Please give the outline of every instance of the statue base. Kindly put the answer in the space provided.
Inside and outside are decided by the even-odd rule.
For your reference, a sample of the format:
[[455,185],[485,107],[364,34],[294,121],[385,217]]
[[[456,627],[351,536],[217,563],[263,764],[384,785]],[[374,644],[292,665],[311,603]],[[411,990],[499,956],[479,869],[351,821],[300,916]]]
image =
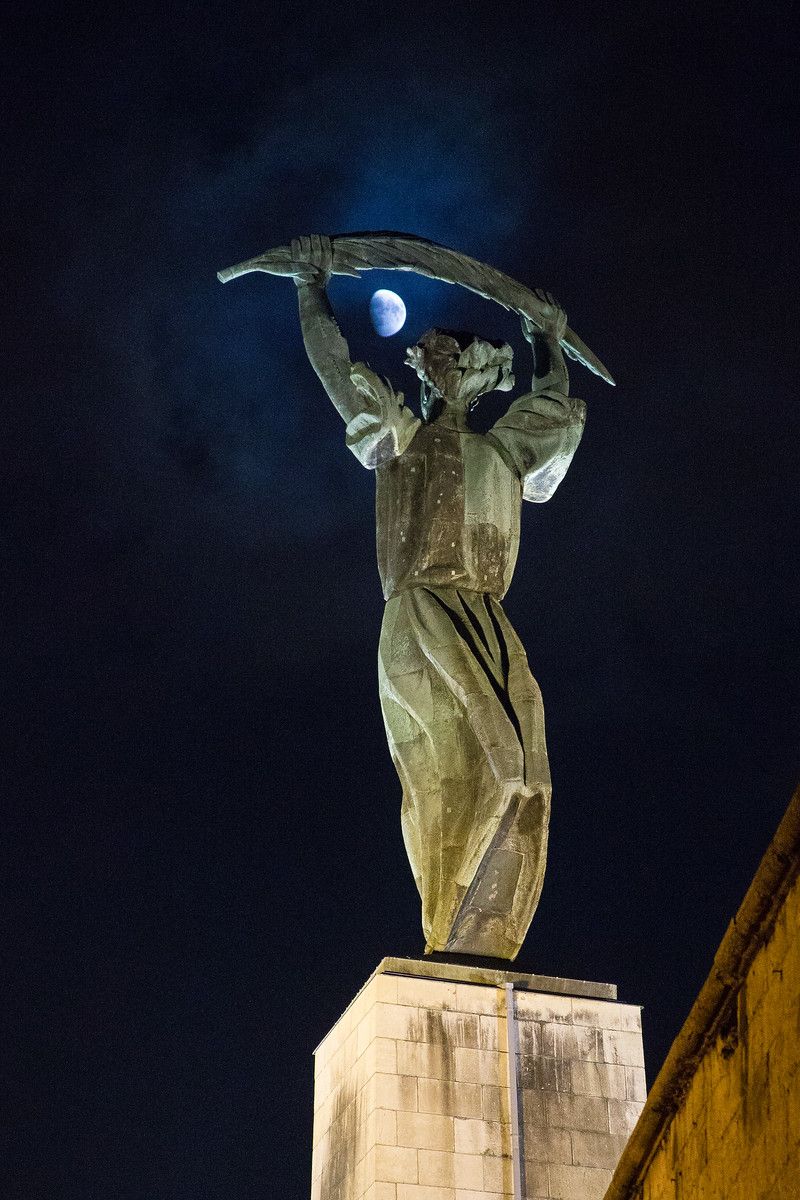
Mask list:
[[312,1200],[536,1200],[601,1200],[646,1096],[639,1007],[617,1003],[615,985],[526,974],[477,964],[385,958],[315,1052],[315,1098]]

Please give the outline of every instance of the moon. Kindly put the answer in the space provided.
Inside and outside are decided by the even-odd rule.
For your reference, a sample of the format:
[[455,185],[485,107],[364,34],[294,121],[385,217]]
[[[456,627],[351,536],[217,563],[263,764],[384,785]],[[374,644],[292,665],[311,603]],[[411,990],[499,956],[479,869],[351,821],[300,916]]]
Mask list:
[[382,337],[388,337],[397,333],[404,325],[406,318],[406,307],[401,297],[392,291],[385,289],[379,289],[373,295],[369,304],[370,315],[374,329]]

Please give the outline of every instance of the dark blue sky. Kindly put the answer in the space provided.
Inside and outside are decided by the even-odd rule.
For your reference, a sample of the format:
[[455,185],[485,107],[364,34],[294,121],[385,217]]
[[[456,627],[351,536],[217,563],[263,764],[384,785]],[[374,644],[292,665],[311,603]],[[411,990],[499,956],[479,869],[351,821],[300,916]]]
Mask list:
[[[6,369],[2,536],[8,716],[5,959],[13,973],[4,1043],[13,1074],[12,1121],[25,1136],[2,1194],[22,1200],[305,1198],[310,1181],[311,1051],[383,955],[421,953],[418,902],[401,843],[398,784],[383,740],[374,663],[382,604],[374,559],[371,479],[344,447],[342,426],[303,356],[291,283],[256,275],[220,287],[215,271],[306,231],[405,229],[458,247],[560,297],[574,327],[616,375],[616,392],[575,366],[572,389],[590,405],[586,434],[567,479],[548,506],[526,506],[521,557],[507,605],[544,693],[554,785],[551,855],[543,898],[519,964],[535,971],[617,981],[624,1000],[643,1003],[651,1080],[708,969],[713,952],[785,807],[797,776],[798,179],[795,65],[786,8],[621,9],[373,6],[267,7],[40,8],[3,39],[8,181],[3,199]],[[516,322],[496,306],[419,278],[377,274],[331,287],[352,350],[416,396],[402,350],[431,323],[469,327],[513,341],[520,384],[529,368]],[[410,314],[403,333],[383,343],[369,331],[367,299],[385,283],[402,293]]]

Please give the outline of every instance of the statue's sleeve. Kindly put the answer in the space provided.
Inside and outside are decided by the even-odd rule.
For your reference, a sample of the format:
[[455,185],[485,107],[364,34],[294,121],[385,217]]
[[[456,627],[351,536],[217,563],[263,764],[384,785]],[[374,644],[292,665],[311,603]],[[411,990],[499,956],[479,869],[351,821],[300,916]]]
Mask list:
[[523,499],[534,502],[545,502],[551,497],[564,477],[581,438],[585,421],[586,407],[583,401],[553,390],[546,393],[524,395],[516,400],[486,435],[510,467],[523,482]]
[[372,469],[402,454],[422,423],[405,407],[403,394],[394,392],[391,386],[382,380],[364,363],[356,363],[351,368],[350,379],[362,402],[361,409],[346,425],[346,444],[364,466]]

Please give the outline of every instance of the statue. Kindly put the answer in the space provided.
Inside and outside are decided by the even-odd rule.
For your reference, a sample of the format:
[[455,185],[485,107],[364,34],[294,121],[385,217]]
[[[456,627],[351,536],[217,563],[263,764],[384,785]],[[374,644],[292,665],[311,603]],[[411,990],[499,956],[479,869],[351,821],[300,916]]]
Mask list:
[[[348,238],[306,237],[219,275],[223,280],[256,268],[295,277],[302,333],[310,362],[344,421],[347,446],[365,467],[375,471],[378,566],[386,602],[378,654],[380,698],[388,742],[403,791],[401,819],[404,841],[421,899],[426,951],[515,959],[538,904],[545,870],[551,791],[541,695],[521,644],[500,604],[512,578],[519,547],[521,501],[548,501],[566,473],[579,442],[585,419],[585,403],[571,397],[562,347],[612,383],[604,367],[567,327],[565,314],[548,292],[531,292],[483,264],[408,235],[354,235]],[[472,288],[520,311],[524,336],[534,349],[533,384],[484,435],[471,431],[468,417],[484,393],[514,387],[509,345],[460,331],[431,329],[408,352],[407,361],[421,381],[421,419],[413,414],[396,391],[362,363],[353,364],[327,298],[326,286],[332,270],[353,273],[376,265],[415,270]]]

